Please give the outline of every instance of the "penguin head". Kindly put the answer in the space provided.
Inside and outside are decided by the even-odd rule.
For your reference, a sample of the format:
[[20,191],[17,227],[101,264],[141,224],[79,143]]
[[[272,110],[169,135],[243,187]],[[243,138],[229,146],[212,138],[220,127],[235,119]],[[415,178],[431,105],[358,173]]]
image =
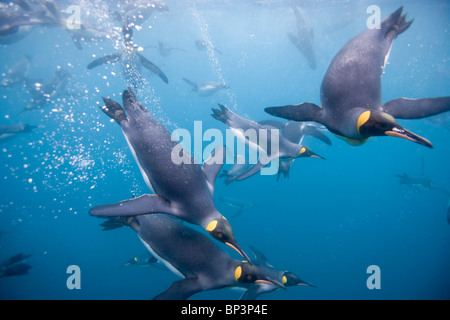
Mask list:
[[250,263],[250,260],[243,250],[239,246],[236,241],[230,224],[225,217],[221,216],[221,217],[211,221],[207,224],[206,230],[210,235],[219,241],[227,245],[238,252],[241,255]]
[[285,271],[282,278],[282,284],[286,286],[290,286],[305,285],[314,286],[306,282],[301,279],[295,274],[289,271]]
[[308,147],[304,146],[300,146],[300,148],[299,152],[297,156],[297,158],[308,157],[312,157],[316,158],[325,159],[325,158],[315,153]]
[[283,284],[269,278],[262,273],[256,266],[251,264],[246,261],[242,261],[236,268],[234,272],[234,275],[236,282],[249,284],[250,283],[259,283],[272,285],[280,287],[285,288]]
[[432,144],[426,139],[415,134],[400,126],[392,116],[384,112],[377,110],[366,110],[359,115],[357,122],[357,130],[362,139],[367,139],[373,136],[390,136],[397,137],[409,140],[428,147],[433,148]]

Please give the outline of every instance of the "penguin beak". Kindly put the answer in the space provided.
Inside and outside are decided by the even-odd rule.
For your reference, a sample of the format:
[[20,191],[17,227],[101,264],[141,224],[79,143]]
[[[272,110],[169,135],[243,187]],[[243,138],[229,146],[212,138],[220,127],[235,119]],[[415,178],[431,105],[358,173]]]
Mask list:
[[231,244],[233,243],[227,242],[225,242],[226,245],[230,247],[236,251],[251,265],[252,265],[252,263],[249,258],[243,250],[239,247],[237,243]]
[[316,158],[322,159],[326,160],[326,158],[321,156],[317,154],[312,154],[311,157]]
[[401,127],[393,127],[392,130],[387,131],[386,130],[385,135],[395,137],[403,138],[427,147],[432,148],[433,148],[433,146],[430,141],[411,132]]

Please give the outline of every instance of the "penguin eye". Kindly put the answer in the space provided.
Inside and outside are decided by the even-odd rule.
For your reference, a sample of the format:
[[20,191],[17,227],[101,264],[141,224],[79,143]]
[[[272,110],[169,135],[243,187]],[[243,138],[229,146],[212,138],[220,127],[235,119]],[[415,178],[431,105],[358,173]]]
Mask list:
[[223,238],[223,233],[222,232],[218,232],[217,235],[218,238],[221,239]]

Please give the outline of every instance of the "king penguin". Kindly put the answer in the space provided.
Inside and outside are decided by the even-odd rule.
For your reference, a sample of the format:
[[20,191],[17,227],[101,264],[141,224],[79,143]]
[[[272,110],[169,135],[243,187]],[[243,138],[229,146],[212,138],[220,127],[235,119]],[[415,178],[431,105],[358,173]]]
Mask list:
[[118,217],[119,220],[136,231],[140,239],[148,250],[171,271],[184,279],[175,282],[165,291],[153,298],[155,300],[184,300],[199,292],[230,287],[244,287],[248,284],[263,285],[269,285],[277,288],[284,287],[281,283],[266,276],[255,266],[245,261],[233,259],[206,236],[202,233],[189,227],[176,217],[163,214],[153,214],[151,215],[141,215],[133,217]]
[[132,85],[135,90],[142,83],[140,68],[142,66],[154,73],[163,81],[167,84],[168,83],[168,79],[161,69],[138,52],[138,47],[133,41],[133,31],[132,26],[127,22],[122,29],[124,44],[124,49],[117,53],[101,57],[94,60],[88,64],[87,68],[92,69],[100,65],[107,63],[114,63],[120,60],[122,63],[122,71],[126,78]]
[[202,167],[194,162],[191,155],[185,150],[182,151],[185,158],[191,160],[177,164],[171,159],[178,142],[172,140],[171,134],[138,100],[134,93],[129,88],[123,92],[123,107],[118,103],[110,99],[103,98],[105,105],[101,110],[119,124],[144,178],[147,185],[155,194],[147,194],[111,205],[104,205],[92,208],[89,213],[94,216],[106,217],[117,216],[131,216],[154,213],[165,213],[174,215],[188,222],[204,227],[210,235],[239,252],[245,259],[249,261],[247,256],[236,242],[230,223],[219,212],[215,206],[213,197],[215,180],[225,161],[225,153],[223,145],[216,147],[211,157],[204,162]]
[[[286,287],[289,286],[305,286],[316,287],[316,286],[306,282],[300,278],[294,273],[290,271],[283,271],[275,269],[269,262],[263,253],[259,250],[253,247],[250,247],[252,252],[254,256],[253,262],[265,276],[276,281]],[[244,285],[248,288],[241,297],[240,300],[254,300],[260,295],[264,293],[271,293],[281,288],[278,286],[276,286],[272,283],[266,283],[258,284],[250,283]]]
[[[240,140],[252,149],[262,151],[257,163],[252,166],[245,172],[234,178],[234,180],[240,181],[252,176],[260,171],[272,161],[280,159],[288,160],[303,157],[307,157],[324,158],[316,154],[309,148],[300,144],[294,143],[280,134],[278,129],[271,126],[266,126],[245,118],[241,117],[222,105],[219,104],[220,109],[212,109],[213,112],[212,117],[226,124]],[[277,150],[271,150],[276,141],[272,142],[273,136],[278,138]],[[267,143],[262,143],[261,132],[266,131]],[[252,141],[250,138],[254,132],[258,141]]]
[[343,138],[353,145],[360,145],[373,136],[390,136],[403,138],[431,148],[432,144],[426,139],[411,132],[399,125],[395,119],[418,119],[438,114],[450,110],[450,97],[413,99],[401,98],[382,103],[381,88],[381,79],[394,39],[410,27],[412,21],[405,21],[406,15],[402,15],[402,7],[381,22],[379,28],[369,29],[361,33],[349,41],[336,55],[332,61],[324,77],[321,87],[321,107],[311,103],[304,103],[279,107],[269,107],[264,110],[272,115],[295,121],[316,121],[326,126],[329,131]]

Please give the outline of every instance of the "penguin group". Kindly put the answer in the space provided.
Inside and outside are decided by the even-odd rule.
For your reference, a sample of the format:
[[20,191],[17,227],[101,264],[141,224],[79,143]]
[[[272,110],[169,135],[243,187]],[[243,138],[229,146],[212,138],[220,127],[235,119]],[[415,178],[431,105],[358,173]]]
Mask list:
[[[147,19],[154,10],[167,11],[167,7],[159,1],[142,1],[142,5],[123,8],[115,14],[122,27],[122,50],[95,59],[85,67],[89,70],[110,63],[121,62],[123,74],[129,84],[121,94],[122,102],[104,96],[100,110],[119,126],[150,193],[119,201],[111,200],[108,204],[100,203],[90,209],[89,215],[107,220],[101,224],[106,231],[126,226],[134,231],[153,257],[148,263],[158,261],[182,278],[170,285],[167,290],[156,295],[153,300],[186,299],[202,291],[236,287],[245,290],[240,299],[255,299],[261,295],[291,286],[315,286],[306,282],[293,272],[276,269],[259,249],[251,247],[252,255],[248,255],[239,242],[241,235],[234,232],[231,221],[216,208],[214,191],[216,180],[223,177],[226,184],[251,178],[273,161],[279,162],[277,181],[281,175],[288,178],[290,169],[296,159],[307,158],[325,159],[303,143],[304,136],[313,136],[329,146],[332,142],[323,132],[327,130],[353,145],[361,145],[374,136],[387,136],[403,138],[429,148],[434,147],[430,141],[402,127],[395,119],[419,119],[450,111],[450,97],[427,97],[419,99],[399,98],[383,103],[381,92],[381,80],[394,40],[411,26],[412,21],[407,21],[401,7],[383,20],[378,28],[365,30],[348,41],[331,61],[320,88],[321,106],[305,102],[296,105],[272,106],[264,109],[267,114],[288,120],[282,123],[274,118],[257,121],[250,120],[221,104],[212,109],[212,117],[232,131],[250,149],[262,149],[240,132],[251,130],[269,132],[269,143],[256,163],[251,165],[246,161],[227,170],[222,170],[227,152],[226,146],[218,145],[201,165],[189,160],[178,165],[171,159],[177,143],[168,129],[140,102],[138,89],[143,85],[140,72],[141,66],[156,75],[167,85],[170,81],[162,69],[145,57],[133,40],[133,28]],[[9,12],[2,25],[0,36],[14,35],[21,29],[33,26],[61,26],[60,10],[50,1],[35,2],[17,1],[17,8],[29,14],[13,22],[15,16]],[[294,9],[298,33],[288,35],[289,39],[306,58],[311,69],[318,67],[313,48],[313,32],[307,28],[299,11]],[[57,70],[52,80],[37,90],[29,89],[33,94],[33,100],[23,111],[41,108],[68,83],[69,74],[63,70]],[[225,83],[209,81],[198,84],[191,80],[181,77],[199,95],[204,97],[229,88]],[[26,57],[3,81],[5,87],[21,82],[30,83],[24,77],[30,58]],[[76,30],[68,30],[77,48],[81,50],[84,37],[80,33],[90,31],[91,37],[101,37],[102,31],[86,25]],[[0,138],[8,138],[18,133],[29,131],[35,127],[28,125],[0,126]],[[239,208],[239,215],[244,208],[253,208],[254,204],[220,196],[222,201]],[[197,39],[195,43],[198,50],[208,50],[223,54],[209,43]],[[278,133],[278,147],[275,151],[269,147],[271,132]],[[5,277],[12,263],[4,262],[1,266]],[[181,152],[184,159],[192,159],[192,155],[185,148]],[[170,49],[159,42],[159,48],[166,56]],[[24,265],[16,274],[26,273],[28,268]],[[228,247],[239,256],[234,257],[227,251]],[[258,134],[257,141],[263,139]]]

